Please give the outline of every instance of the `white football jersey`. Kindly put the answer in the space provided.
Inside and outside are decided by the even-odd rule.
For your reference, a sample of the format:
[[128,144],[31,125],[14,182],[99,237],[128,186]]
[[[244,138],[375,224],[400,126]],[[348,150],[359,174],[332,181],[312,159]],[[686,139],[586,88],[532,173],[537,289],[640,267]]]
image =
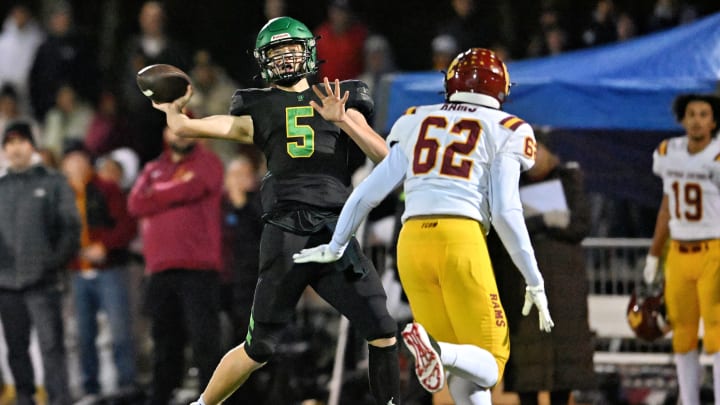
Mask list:
[[715,139],[701,152],[694,154],[688,153],[688,141],[687,136],[670,138],[662,142],[653,154],[653,172],[662,178],[663,184],[663,191],[668,197],[670,217],[669,225],[671,238],[677,240],[720,239],[720,140]]
[[393,127],[387,141],[390,146],[398,143],[408,161],[404,186],[406,204],[403,221],[409,217],[420,215],[459,215],[479,220],[488,231],[490,224],[490,198],[491,194],[490,167],[496,157],[504,154],[520,162],[521,169],[526,170],[534,164],[536,145],[532,128],[522,120],[503,111],[472,104],[447,103],[409,109],[407,114],[400,118]]

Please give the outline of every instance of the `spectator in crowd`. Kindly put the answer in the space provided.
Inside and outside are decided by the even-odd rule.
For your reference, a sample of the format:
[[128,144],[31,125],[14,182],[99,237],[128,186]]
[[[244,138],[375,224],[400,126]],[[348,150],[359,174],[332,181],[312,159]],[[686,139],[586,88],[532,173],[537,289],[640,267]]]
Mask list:
[[553,7],[544,7],[541,11],[538,20],[538,27],[536,32],[529,38],[525,56],[530,57],[539,57],[558,54],[574,46],[560,18],[558,10]]
[[[243,342],[250,325],[254,293],[258,278],[260,239],[263,225],[257,173],[254,162],[245,155],[238,155],[226,165],[222,214],[223,291],[222,307],[224,312],[228,315],[231,322],[229,335],[232,348]],[[262,403],[262,395],[254,384],[245,384],[224,403]]]
[[[194,66],[190,73],[194,90],[194,96],[187,106],[194,116],[202,117],[227,113],[227,103],[238,87],[237,83],[227,75],[223,68],[216,64],[207,50],[200,50],[195,53]],[[219,140],[206,140],[206,145],[220,157],[222,161],[226,164],[237,155],[237,143]]]
[[157,158],[146,165],[132,189],[129,198],[129,213],[140,219],[147,276],[145,310],[150,319],[153,344],[153,377],[148,405],[167,405],[174,390],[180,386],[184,372],[184,346],[189,339],[193,363],[198,369],[200,386],[206,385],[221,354],[219,315],[219,272],[221,265],[220,205],[222,196],[223,166],[218,157],[192,139],[179,137],[172,129],[166,127],[164,135],[168,148]]
[[45,117],[43,128],[44,128],[44,147],[51,151],[55,156],[58,161],[61,159],[63,150],[68,146],[78,141],[83,142],[90,127],[94,113],[93,108],[86,101],[79,97],[75,89],[69,84],[65,84],[60,86],[56,94],[54,106],[49,110]]
[[[40,132],[39,127],[29,114],[23,114],[20,109],[17,92],[11,84],[6,84],[0,87],[0,134],[11,122],[20,120],[28,122],[31,126],[35,140],[38,140]],[[2,167],[1,162],[0,167]]]
[[120,187],[123,192],[128,193],[135,181],[139,170],[139,159],[133,150],[129,148],[120,148],[98,158],[96,163],[98,176],[104,180],[114,182]]
[[450,35],[443,34],[435,37],[431,42],[432,56],[432,69],[439,71],[446,71],[450,63],[459,51],[458,44],[454,37]]
[[286,15],[286,9],[287,9],[285,0],[265,0],[264,5],[263,12],[266,19],[268,20]]
[[720,302],[720,211],[720,141],[717,136],[720,120],[720,98],[716,95],[686,94],[675,98],[673,111],[677,120],[686,131],[685,135],[664,140],[653,153],[653,172],[662,179],[664,193],[658,214],[652,242],[643,273],[646,284],[655,283],[661,255],[667,247],[667,255],[664,260],[664,291],[668,320],[672,328],[672,344],[682,405],[700,405],[701,366],[699,361],[698,338],[700,319],[704,325],[703,348],[712,360],[714,393],[716,400],[720,397]]
[[374,101],[377,106],[379,102],[383,101],[378,93],[378,87],[384,75],[394,72],[396,70],[393,53],[392,49],[387,39],[383,36],[378,34],[368,36],[364,45],[364,70],[357,78],[367,84]]
[[610,43],[617,40],[617,31],[615,17],[614,5],[613,0],[598,0],[590,16],[589,22],[582,32],[582,44],[587,47],[600,45]]
[[662,30],[674,27],[678,24],[678,11],[676,3],[674,0],[656,0],[651,14],[647,23],[647,31],[650,32]]
[[363,57],[363,47],[369,32],[366,25],[355,17],[349,0],[331,0],[327,12],[327,19],[314,31],[322,40],[317,41],[317,53],[322,62],[319,69],[318,77],[325,77],[342,80],[357,78],[363,71],[364,66]]
[[492,45],[490,49],[497,55],[497,57],[507,63],[513,60],[512,56],[511,51],[507,45],[501,42],[497,42]]
[[566,201],[568,209],[541,213],[533,211],[531,207],[525,206],[525,220],[538,263],[546,283],[548,303],[556,319],[561,319],[549,334],[539,332],[537,318],[520,316],[522,306],[524,281],[519,275],[510,257],[502,246],[497,234],[491,233],[488,244],[501,298],[506,311],[510,332],[511,352],[504,379],[504,391],[518,392],[521,405],[537,405],[539,391],[549,391],[551,405],[567,405],[573,390],[591,389],[595,387],[595,377],[593,367],[593,338],[589,327],[587,298],[588,292],[584,252],[580,242],[590,231],[590,211],[584,188],[582,171],[576,162],[563,163],[545,142],[538,142],[534,166],[520,176],[520,187],[535,186],[560,182],[562,196]]
[[[220,403],[247,380],[250,375],[270,360],[304,290],[309,286],[354,324],[368,345],[370,389],[377,405],[399,402],[399,378],[395,322],[387,311],[385,294],[379,276],[356,242],[348,248],[350,260],[335,266],[295,266],[290,254],[320,238],[327,238],[349,190],[351,173],[363,163],[366,155],[376,162],[385,156],[387,149],[383,140],[366,122],[373,106],[366,85],[361,82],[335,82],[333,91],[327,77],[323,83],[327,96],[316,87],[311,88],[306,76],[314,74],[317,68],[316,39],[304,23],[288,17],[281,17],[269,21],[259,32],[255,52],[263,78],[273,84],[269,90],[247,89],[236,92],[228,115],[219,115],[198,119],[189,118],[180,111],[192,96],[192,88],[182,97],[172,103],[154,104],[165,113],[168,124],[182,135],[213,137],[257,144],[267,157],[268,174],[264,177],[262,193],[264,226],[259,259],[259,280],[255,292],[251,326],[245,342],[227,353],[218,366],[212,380],[196,403],[210,405]],[[324,118],[311,107],[322,109],[320,103],[347,103],[348,109],[332,119]]]
[[646,31],[653,32],[667,29],[690,22],[696,19],[698,15],[698,11],[695,6],[684,1],[676,0],[656,0],[651,14],[648,19],[647,24]]
[[617,40],[620,42],[626,41],[635,37],[637,33],[637,27],[633,18],[628,12],[623,12],[618,15],[616,26],[617,32]]
[[245,155],[238,155],[227,165],[225,174],[222,223],[223,247],[223,273],[229,285],[229,305],[225,307],[230,312],[235,330],[233,347],[243,342],[250,322],[250,311],[258,275],[258,255],[262,222],[262,212],[258,190],[258,179],[253,162]]
[[567,51],[567,43],[568,41],[566,32],[560,26],[555,26],[548,29],[544,32],[544,45],[542,50],[540,56],[555,56]]
[[5,84],[0,89],[0,131],[3,131],[6,126],[11,122],[21,117],[21,113],[19,109],[18,101],[17,97],[18,97],[17,93],[11,84]]
[[68,262],[77,252],[80,239],[80,222],[72,190],[61,174],[34,162],[35,142],[28,122],[15,122],[6,128],[2,136],[2,147],[8,162],[8,168],[0,177],[0,314],[8,349],[8,359],[15,382],[18,405],[34,405],[35,377],[29,351],[31,327],[37,330],[44,369],[45,384],[51,405],[70,405],[70,399],[64,337],[64,328],[61,315],[62,299],[61,278]]
[[171,64],[187,72],[190,66],[189,53],[183,45],[173,38],[167,35],[165,28],[166,15],[163,4],[158,1],[151,0],[143,3],[138,16],[139,33],[129,39],[124,55],[124,69],[119,73],[121,84],[120,100],[130,120],[131,127],[129,144],[136,152],[140,158],[143,165],[147,162],[157,157],[163,150],[163,133],[164,123],[161,115],[157,114],[147,102],[147,98],[138,90],[136,82],[136,75],[139,70],[149,65],[160,63]]
[[20,110],[23,114],[31,114],[29,100],[29,75],[37,49],[43,41],[45,35],[42,29],[35,19],[29,5],[23,2],[19,2],[11,8],[8,15],[4,21],[0,35],[0,85],[9,84],[14,87],[18,95]]
[[99,379],[99,358],[95,342],[98,336],[97,314],[102,310],[107,316],[112,341],[114,366],[117,371],[117,390],[126,393],[134,388],[136,381],[135,362],[128,292],[128,276],[127,265],[129,258],[128,247],[136,232],[135,222],[127,213],[125,197],[117,184],[100,179],[95,173],[89,152],[79,143],[66,149],[60,166],[75,193],[75,200],[81,219],[81,249],[69,266],[72,271],[72,291],[78,327],[81,382],[86,401],[97,397],[102,389]]
[[95,109],[90,123],[84,138],[84,145],[94,158],[110,152],[116,149],[130,147],[130,123],[124,111],[120,108],[118,99],[114,90],[107,88],[102,90],[99,96],[99,100]]
[[47,37],[37,50],[31,70],[29,79],[30,97],[34,117],[39,120],[43,120],[46,114],[55,103],[55,96],[60,88],[65,84],[71,85],[82,99],[95,102],[97,98],[99,74],[96,57],[88,45],[89,39],[82,35],[75,27],[71,5],[63,0],[58,0],[51,5],[47,21]]
[[490,1],[464,0],[449,0],[452,10],[452,16],[438,26],[435,35],[449,35],[455,40],[457,51],[451,56],[451,60],[460,49],[468,49],[472,47],[487,47],[498,39],[492,34],[498,31],[500,18],[495,12],[498,8],[495,2]]

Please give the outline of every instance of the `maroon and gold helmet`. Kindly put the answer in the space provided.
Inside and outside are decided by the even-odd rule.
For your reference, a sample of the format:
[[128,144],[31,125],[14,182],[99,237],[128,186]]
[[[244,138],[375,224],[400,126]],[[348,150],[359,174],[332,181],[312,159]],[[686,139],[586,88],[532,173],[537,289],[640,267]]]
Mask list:
[[484,96],[488,96],[502,104],[510,92],[510,78],[504,62],[491,50],[482,48],[471,48],[456,56],[449,66],[445,78],[445,85],[446,101],[472,102],[480,104],[487,104]]
[[627,308],[627,320],[636,337],[647,342],[652,342],[666,335],[671,329],[666,317],[663,287],[657,287],[653,289],[647,289],[643,286],[634,290]]

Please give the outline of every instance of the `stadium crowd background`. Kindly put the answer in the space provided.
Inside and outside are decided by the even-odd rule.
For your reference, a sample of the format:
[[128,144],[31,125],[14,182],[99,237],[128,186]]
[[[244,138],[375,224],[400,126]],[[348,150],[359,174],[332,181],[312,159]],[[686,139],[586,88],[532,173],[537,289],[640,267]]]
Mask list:
[[[169,36],[182,42],[190,49],[207,48],[229,74],[241,83],[251,80],[255,65],[246,51],[252,48],[255,34],[266,20],[263,10],[265,0],[214,0],[199,2],[188,2],[180,0],[163,1],[167,15],[167,31]],[[591,26],[592,15],[599,1],[594,0],[485,0],[476,2],[476,28],[484,34],[487,42],[482,46],[501,44],[508,48],[513,59],[528,57],[528,45],[541,30],[543,10],[556,10],[558,18],[556,25],[566,32],[568,49],[586,46],[582,39],[584,31]],[[397,68],[404,71],[430,69],[431,43],[441,25],[453,19],[454,13],[449,0],[426,0],[364,1],[354,0],[349,2],[358,19],[368,26],[370,32],[386,36],[395,55]],[[101,55],[98,60],[104,70],[110,69],[122,63],[122,49],[129,37],[138,31],[137,15],[143,0],[70,0],[77,27],[86,34],[92,45]],[[714,0],[616,0],[602,3],[613,4],[609,26],[626,23],[628,16],[634,25],[635,34],[640,35],[659,29],[666,28],[719,10],[720,6]],[[286,13],[305,22],[313,30],[326,19],[328,0],[311,0],[307,1],[286,1]],[[56,0],[28,0],[24,2],[38,15]],[[673,11],[667,17],[657,18],[658,5],[670,4]],[[0,6],[0,15],[5,16],[17,1],[4,1]]]
[[[354,44],[362,62],[365,50],[380,49],[385,51],[384,72],[442,69],[443,64],[434,57],[448,51],[451,57],[465,46],[463,42],[470,36],[478,40],[471,45],[489,47],[504,52],[506,61],[541,56],[619,41],[682,24],[720,10],[717,0],[486,0],[475,0],[475,12],[466,19],[459,17],[452,5],[465,0],[326,1],[322,0],[207,0],[199,2],[167,0],[164,4],[166,34],[183,54],[186,68],[196,81],[202,67],[210,67],[224,79],[216,111],[209,95],[206,106],[196,104],[194,114],[225,113],[232,88],[262,85],[254,77],[258,69],[250,53],[258,30],[267,21],[266,3],[284,3],[285,14],[300,19],[315,31],[328,21],[329,8],[338,7],[350,12],[367,31],[367,42]],[[128,49],[141,31],[138,17],[145,1],[139,0],[1,1],[0,10],[3,24],[0,39],[0,130],[13,118],[26,117],[34,121],[40,146],[48,163],[59,163],[63,156],[64,140],[70,138],[80,139],[95,158],[106,157],[120,146],[127,146],[136,153],[141,165],[157,156],[162,149],[162,114],[154,110],[134,85],[135,73]],[[40,47],[51,14],[69,11],[73,17],[70,30],[78,35],[72,45],[88,53],[75,67],[89,73],[76,77],[60,77],[52,85],[59,91],[69,81],[75,96],[67,109],[48,87],[40,87],[39,92],[47,99],[44,113],[32,108],[39,100],[30,100],[34,84],[28,66],[23,83],[16,83],[6,67],[17,68],[17,55],[2,53],[15,47],[10,13],[19,5],[27,7],[36,24],[38,39],[36,46]],[[130,126],[114,133],[102,133],[89,123],[109,111],[119,114]],[[224,144],[214,149],[227,164],[236,154],[248,154],[259,176],[263,167],[252,148],[231,148]],[[613,236],[651,237],[657,207],[644,207],[645,225],[639,233]],[[63,115],[78,117],[80,131],[54,128],[52,116]],[[130,163],[122,187],[128,191],[140,167],[118,155],[120,163]],[[2,107],[9,98],[18,106],[11,115]],[[366,61],[360,67],[364,79],[373,80]],[[606,224],[592,224],[596,234]],[[320,53],[320,59],[339,59]],[[148,333],[141,327],[133,327],[140,333]],[[50,142],[51,131],[58,140]],[[148,353],[141,348],[140,358]],[[326,339],[325,334],[313,339]]]

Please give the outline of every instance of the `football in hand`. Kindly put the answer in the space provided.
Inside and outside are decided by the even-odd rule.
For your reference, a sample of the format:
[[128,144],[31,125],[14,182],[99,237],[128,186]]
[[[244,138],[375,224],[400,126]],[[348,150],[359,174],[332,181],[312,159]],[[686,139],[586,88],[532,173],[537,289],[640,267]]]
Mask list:
[[139,88],[143,94],[152,100],[157,103],[162,103],[171,102],[185,94],[187,90],[187,85],[190,84],[190,78],[184,71],[172,65],[166,64],[155,64],[143,68],[136,74],[136,81]]

